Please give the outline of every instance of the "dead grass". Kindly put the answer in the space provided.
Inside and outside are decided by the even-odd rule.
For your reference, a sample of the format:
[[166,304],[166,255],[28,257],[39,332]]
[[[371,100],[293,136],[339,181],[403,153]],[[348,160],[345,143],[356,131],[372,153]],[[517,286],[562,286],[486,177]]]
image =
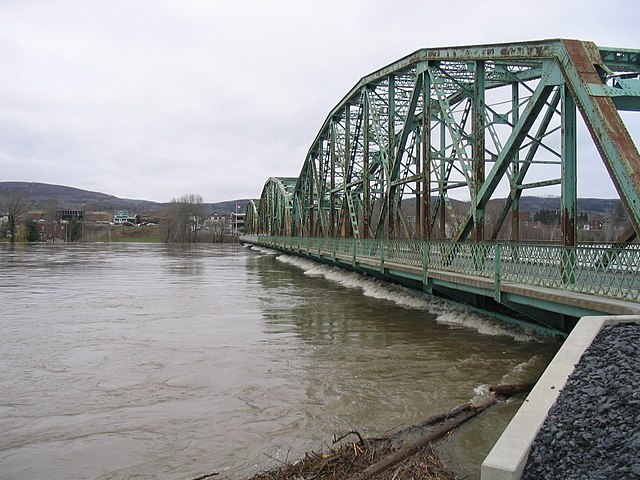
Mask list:
[[[385,443],[375,446],[362,447],[356,443],[350,443],[326,453],[307,453],[304,459],[293,463],[284,465],[269,471],[255,475],[247,480],[346,480],[362,471],[388,454],[393,453],[394,449]],[[455,480],[456,476],[439,458],[434,449],[429,445],[397,465],[375,476],[375,480]]]

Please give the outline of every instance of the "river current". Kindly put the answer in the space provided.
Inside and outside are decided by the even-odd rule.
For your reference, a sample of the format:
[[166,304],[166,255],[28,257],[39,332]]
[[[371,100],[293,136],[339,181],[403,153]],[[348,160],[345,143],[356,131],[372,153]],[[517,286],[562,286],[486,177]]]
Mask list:
[[[304,451],[325,449],[333,437],[354,429],[369,437],[409,425],[482,394],[489,384],[534,382],[560,346],[556,341],[388,284],[274,252],[235,245],[175,245],[130,244],[0,245],[0,479],[115,479],[136,478],[187,479],[218,471],[220,479],[238,479],[304,455]],[[480,463],[518,406],[518,401],[500,404],[463,426],[440,449],[445,460],[462,475],[478,478]]]

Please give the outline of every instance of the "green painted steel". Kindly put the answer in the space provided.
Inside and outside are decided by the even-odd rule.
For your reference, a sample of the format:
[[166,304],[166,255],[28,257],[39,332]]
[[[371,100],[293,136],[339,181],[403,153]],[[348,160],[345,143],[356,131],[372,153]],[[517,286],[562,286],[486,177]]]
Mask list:
[[[637,272],[637,244],[631,243],[640,231],[640,154],[618,110],[640,111],[640,50],[600,47],[585,41],[555,39],[544,41],[428,49],[422,49],[362,78],[327,115],[303,160],[298,178],[270,178],[264,187],[252,233],[289,238],[289,246],[324,256],[328,251],[335,262],[356,267],[361,259],[368,260],[381,275],[400,264],[409,279],[414,268],[424,290],[456,288],[469,292],[485,287],[453,286],[429,273],[436,270],[494,280],[489,296],[498,303],[513,305],[514,295],[501,287],[515,282],[638,303]],[[578,245],[576,220],[581,151],[577,133],[579,111],[631,221],[631,228],[619,237],[622,246],[593,247]],[[560,237],[562,246],[532,246],[521,242],[519,199],[524,192],[552,186],[560,189],[562,218]],[[497,200],[503,206],[494,214],[487,214],[490,202]],[[572,310],[570,306],[563,306],[561,316]],[[457,198],[468,199],[462,207]]]
[[297,181],[295,178],[271,177],[265,184],[263,189],[257,210],[258,218],[258,224],[257,233],[261,234],[278,235],[291,235],[292,229],[292,212],[293,190]]
[[[575,180],[580,164],[580,154],[575,139],[576,120],[572,104],[580,111],[625,206],[636,231],[640,229],[640,156],[616,108],[633,109],[640,101],[638,50],[599,48],[592,43],[564,40],[547,41],[420,50],[360,80],[330,112],[306,155],[288,206],[290,224],[281,228],[294,235],[369,238],[449,239],[458,242],[467,240],[473,232],[475,242],[486,238],[519,240],[519,229],[513,218],[517,218],[520,194],[526,190],[563,184],[566,219],[562,224],[564,244],[575,244]],[[487,218],[485,210],[501,185],[509,190],[507,206],[497,218]],[[462,191],[469,200],[467,211],[462,212],[452,203],[451,194]],[[261,231],[268,231],[272,225],[263,225]],[[263,222],[274,222],[263,215]]]
[[[467,240],[472,232],[475,241],[486,238],[518,240],[518,204],[522,191],[563,184],[562,196],[567,214],[561,235],[567,245],[575,244],[575,170],[581,159],[576,142],[575,105],[581,113],[637,232],[640,228],[640,156],[616,108],[635,110],[640,103],[640,56],[637,50],[600,48],[589,42],[562,40],[548,41],[431,49],[423,49],[361,79],[330,112],[309,149],[290,196],[283,195],[290,203],[274,211],[290,210],[277,220],[262,214],[260,232],[272,231],[274,226],[293,235],[365,238]],[[497,218],[488,218],[485,212],[490,201],[506,188],[509,192],[507,205]],[[469,199],[467,211],[461,212],[452,200],[454,191]],[[263,201],[270,205],[272,191],[265,188]]]
[[259,225],[259,219],[258,212],[260,201],[255,199],[249,201],[245,209],[246,216],[245,217],[245,234],[250,235],[254,235],[258,233]]

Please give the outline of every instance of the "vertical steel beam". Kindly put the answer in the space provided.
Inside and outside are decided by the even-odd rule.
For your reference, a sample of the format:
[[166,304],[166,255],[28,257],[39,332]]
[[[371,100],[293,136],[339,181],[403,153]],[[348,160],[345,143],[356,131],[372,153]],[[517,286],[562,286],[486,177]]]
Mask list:
[[336,178],[336,140],[335,123],[333,119],[330,124],[330,226],[329,228],[331,237],[337,237],[336,226],[336,200],[335,196]]
[[472,192],[472,197],[474,212],[474,222],[473,241],[480,242],[484,240],[484,205],[478,205],[477,200],[480,189],[484,183],[485,173],[485,62],[482,60],[476,60],[475,65],[474,83],[473,116],[472,130],[473,138],[473,153],[472,153],[474,164]]
[[320,232],[320,236],[327,236],[326,227],[326,223],[324,199],[326,187],[324,180],[324,170],[325,166],[324,161],[324,140],[320,137],[318,149],[318,170],[315,175],[316,179],[316,195],[318,203],[318,216]]
[[422,192],[421,197],[422,201],[421,210],[421,221],[422,229],[421,236],[423,240],[431,238],[431,195],[430,188],[431,166],[431,104],[430,100],[431,78],[428,74],[425,66],[425,71],[423,71],[423,93],[422,91],[423,101],[422,132]]
[[363,238],[369,238],[371,213],[370,183],[369,185],[370,168],[370,102],[368,89],[365,87],[363,94],[363,100],[364,116],[363,121],[364,125],[363,136],[363,162],[362,181],[363,203]]
[[[415,223],[413,237],[418,239],[422,237],[422,226],[421,209],[422,201],[421,197],[422,191],[421,187],[422,175],[422,163],[423,151],[422,146],[419,142],[416,146],[415,167],[415,174],[416,178],[415,187],[415,215],[414,213]],[[402,197],[398,205],[402,206]]]
[[[395,234],[395,212],[392,211],[392,199],[390,194],[391,186],[391,177],[390,172],[394,169],[392,163],[395,158],[395,77],[393,74],[388,76],[388,126],[387,137],[388,153],[387,158],[389,175],[386,179],[385,192],[387,192],[386,198],[387,206],[386,204],[388,223],[388,227],[387,238],[394,238]],[[380,221],[384,221],[383,217]]]
[[[517,180],[519,176],[520,167],[519,162],[519,150],[515,152],[513,159],[511,190],[512,205],[511,212],[511,240],[515,242],[520,241],[520,195],[516,193],[519,186]],[[519,82],[512,82],[512,99],[511,103],[512,117],[512,125],[515,127],[519,119]]]
[[314,210],[314,172],[315,168],[313,168],[315,161],[314,157],[310,157],[309,170],[307,173],[308,179],[308,188],[309,192],[308,197],[308,211],[309,223],[308,230],[310,236],[315,236],[316,232],[315,230],[316,226],[315,217],[316,213]]
[[445,209],[446,191],[446,182],[445,178],[446,174],[446,135],[447,127],[444,118],[440,118],[441,125],[440,134],[440,171],[439,194],[439,206],[440,218],[439,216],[440,224],[440,239],[446,239],[446,213]]
[[351,106],[348,102],[344,107],[345,129],[345,139],[343,165],[343,199],[342,210],[343,216],[342,220],[343,224],[344,236],[348,238],[353,235],[352,225],[350,220],[352,203],[347,197],[351,195],[351,194],[347,185],[349,182],[349,177],[348,173],[351,168]]
[[562,244],[565,246],[575,246],[576,242],[576,230],[577,214],[576,210],[577,196],[577,171],[576,106],[571,94],[566,85],[560,87],[562,90],[562,108],[561,125],[562,129],[561,148],[562,169],[561,178],[561,202]]

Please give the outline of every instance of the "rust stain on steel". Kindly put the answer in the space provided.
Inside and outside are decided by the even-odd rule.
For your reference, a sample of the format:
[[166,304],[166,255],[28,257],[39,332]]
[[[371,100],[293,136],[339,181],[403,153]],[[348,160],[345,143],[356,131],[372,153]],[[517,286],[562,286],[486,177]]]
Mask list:
[[532,45],[530,46],[505,46],[499,50],[499,57],[508,58],[536,59],[554,57],[557,49],[555,47],[547,45]]
[[[601,119],[603,132],[589,119],[589,112],[575,91],[574,86],[568,81],[569,87],[585,121],[600,154],[622,200],[629,211],[636,211],[640,209],[640,205],[629,205],[620,185],[621,178],[616,176],[607,156],[605,148],[601,141],[602,137],[608,135],[612,142],[613,146],[635,192],[640,196],[640,156],[611,98],[604,96],[591,96],[590,99],[596,114]],[[580,82],[585,85],[590,83],[602,85],[602,81],[596,70],[596,65],[603,65],[597,48],[594,43],[571,40],[563,40],[569,57],[561,67],[565,69],[572,63],[578,74]],[[640,227],[640,225],[636,225],[636,229]]]
[[563,246],[576,246],[575,227],[574,216],[570,214],[567,208],[563,208],[561,212],[562,231],[563,239]]

